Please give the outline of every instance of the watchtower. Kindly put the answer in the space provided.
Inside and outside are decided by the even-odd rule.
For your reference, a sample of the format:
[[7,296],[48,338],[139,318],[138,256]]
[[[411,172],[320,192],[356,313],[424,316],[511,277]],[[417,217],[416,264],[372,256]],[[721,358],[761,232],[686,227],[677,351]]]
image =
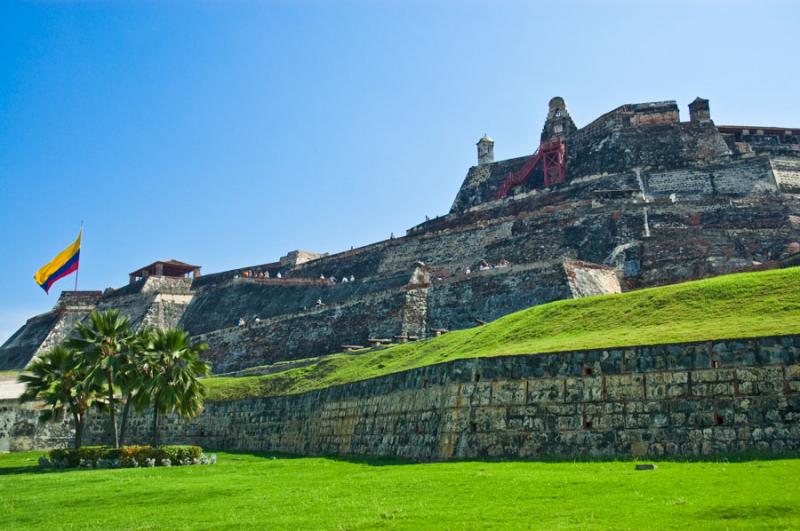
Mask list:
[[689,104],[690,120],[691,123],[698,123],[698,124],[711,122],[709,100],[697,97],[694,101]]
[[569,135],[575,132],[577,128],[569,114],[564,100],[560,96],[550,99],[547,118],[542,133],[539,147],[524,165],[518,171],[510,173],[498,189],[496,198],[506,198],[513,188],[528,181],[533,174],[536,167],[541,163],[543,178],[541,185],[545,187],[562,183],[566,181],[566,140]]
[[492,138],[485,134],[477,143],[477,148],[478,164],[482,165],[494,162],[493,148],[494,142]]
[[563,140],[569,135],[578,130],[570,115],[565,102],[563,98],[557,96],[550,99],[547,117],[542,133],[541,138],[541,143],[550,142],[556,140]]

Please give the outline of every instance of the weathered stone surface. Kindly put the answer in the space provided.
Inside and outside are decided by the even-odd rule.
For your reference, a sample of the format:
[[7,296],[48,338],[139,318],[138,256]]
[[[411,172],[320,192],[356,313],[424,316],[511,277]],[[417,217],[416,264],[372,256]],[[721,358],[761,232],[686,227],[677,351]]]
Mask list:
[[[542,138],[561,137],[568,147],[566,182],[542,189],[542,171],[537,170],[505,199],[497,199],[498,189],[511,173],[523,167],[530,157],[483,163],[470,169],[449,213],[413,227],[404,235],[333,255],[295,251],[274,262],[202,276],[193,280],[153,276],[117,290],[63,300],[53,311],[33,318],[0,348],[0,368],[21,368],[38,352],[59,340],[93,308],[118,308],[137,325],[180,325],[210,345],[207,355],[219,373],[282,360],[292,360],[337,352],[343,344],[363,344],[372,337],[430,336],[432,330],[466,328],[527,307],[562,299],[672,283],[733,272],[797,263],[800,242],[800,130],[716,126],[710,118],[706,100],[695,100],[691,121],[681,123],[677,105],[671,101],[623,105],[577,130],[561,98],[551,99]],[[237,278],[247,271],[269,274],[269,278]]]
[[[743,452],[755,450],[800,451],[800,389],[795,384],[800,383],[800,335],[750,339],[460,360],[293,396],[210,403],[199,417],[189,421],[168,417],[163,424],[163,439],[168,442],[199,444],[207,448],[279,451],[311,455],[324,454],[394,456],[426,461],[456,458],[604,455],[694,455]],[[130,431],[135,441],[147,441],[151,419],[146,415],[133,418]],[[99,443],[105,435],[106,421],[95,418],[90,424],[88,438]],[[719,367],[697,352],[714,352],[720,362]],[[770,358],[749,355],[764,349],[774,350]]]
[[66,419],[60,422],[48,423],[39,423],[40,412],[36,404],[21,404],[15,400],[6,400],[0,399],[0,452],[31,450],[71,446],[74,435],[70,421]]

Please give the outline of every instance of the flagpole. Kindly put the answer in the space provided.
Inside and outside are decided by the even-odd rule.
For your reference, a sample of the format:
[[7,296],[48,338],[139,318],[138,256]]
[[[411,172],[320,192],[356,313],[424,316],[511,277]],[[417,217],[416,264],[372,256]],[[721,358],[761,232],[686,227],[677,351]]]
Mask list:
[[[80,266],[80,260],[78,260],[78,264],[77,264],[75,280],[74,291],[77,292],[78,290],[79,268]],[[82,238],[83,224],[83,220],[81,220],[80,233],[80,237],[81,241],[80,244],[82,247]]]

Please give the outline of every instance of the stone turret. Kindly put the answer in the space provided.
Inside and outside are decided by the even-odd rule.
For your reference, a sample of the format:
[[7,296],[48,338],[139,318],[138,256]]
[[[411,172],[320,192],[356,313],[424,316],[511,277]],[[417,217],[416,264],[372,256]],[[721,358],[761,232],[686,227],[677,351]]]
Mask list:
[[697,97],[694,101],[689,104],[690,122],[695,123],[707,123],[711,122],[710,113],[709,100]]
[[541,142],[546,142],[558,139],[564,139],[569,135],[577,131],[577,127],[570,116],[564,99],[560,97],[555,97],[550,100],[548,113],[541,137]]
[[492,138],[485,134],[477,143],[478,164],[482,165],[494,162],[493,148],[494,142]]

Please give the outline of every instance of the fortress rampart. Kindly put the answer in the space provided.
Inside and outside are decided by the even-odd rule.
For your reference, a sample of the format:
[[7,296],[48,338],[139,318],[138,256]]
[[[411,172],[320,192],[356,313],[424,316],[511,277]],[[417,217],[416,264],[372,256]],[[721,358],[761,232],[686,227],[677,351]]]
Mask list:
[[[0,348],[0,369],[21,368],[37,353],[57,342],[92,309],[119,308],[135,325],[181,326],[211,346],[206,353],[216,372],[236,371],[250,366],[340,352],[342,345],[365,345],[369,339],[411,336],[429,337],[433,330],[469,327],[530,306],[561,299],[633,289],[769,266],[800,252],[800,129],[714,125],[707,100],[698,99],[691,103],[689,121],[682,121],[675,101],[622,105],[579,129],[574,123],[562,98],[552,98],[542,132],[543,145],[559,148],[547,152],[551,172],[544,186],[545,164],[532,165],[535,155],[494,162],[494,140],[486,136],[478,142],[478,164],[470,169],[448,213],[410,228],[404,235],[335,254],[294,251],[276,261],[199,276],[199,267],[174,261],[152,264],[131,274],[131,282],[118,289],[78,294],[64,293],[52,311],[32,318]],[[158,273],[170,270],[193,271],[193,278],[180,278]]]
[[[461,458],[530,458],[549,456],[671,455],[683,456],[750,451],[800,451],[800,335],[746,339],[460,360],[299,395],[207,404],[204,414],[188,422],[171,417],[163,423],[164,439],[176,443],[199,444],[206,448],[274,451],[307,454],[391,456],[425,461]],[[144,443],[149,433],[150,421],[147,415],[134,418],[130,426],[134,439]],[[108,422],[97,418],[89,428],[90,438],[100,443]]]

